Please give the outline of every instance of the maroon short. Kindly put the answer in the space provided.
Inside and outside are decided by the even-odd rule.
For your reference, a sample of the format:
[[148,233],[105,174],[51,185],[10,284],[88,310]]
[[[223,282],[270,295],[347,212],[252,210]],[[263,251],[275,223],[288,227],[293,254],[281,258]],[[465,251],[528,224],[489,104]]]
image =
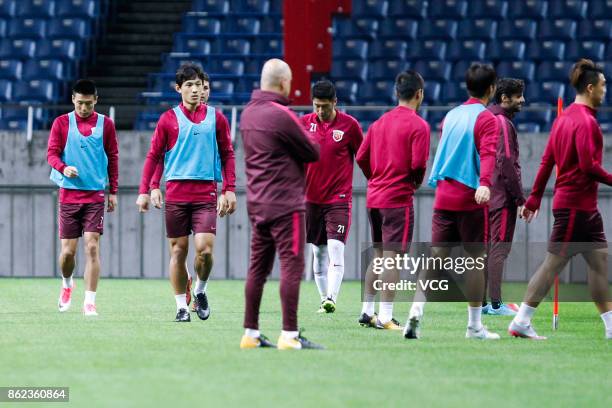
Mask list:
[[487,241],[489,233],[488,207],[484,208],[468,211],[456,211],[440,210],[434,209],[432,223],[432,244],[440,246],[456,246],[463,244],[464,248],[470,247],[476,244],[475,250],[479,250],[484,249],[484,245]]
[[216,220],[217,216],[216,207],[216,202],[181,203],[167,202],[165,206],[165,215],[167,235],[168,238],[176,238],[198,233],[216,233]]
[[103,225],[105,202],[99,203],[68,204],[60,203],[58,216],[59,222],[59,233],[60,239],[73,239],[81,237],[84,232],[95,232],[103,235]]
[[326,245],[328,239],[333,239],[346,243],[349,231],[351,219],[351,207],[349,203],[327,204],[322,204],[306,203],[306,218],[307,242],[317,245]]
[[383,208],[379,209],[375,208],[368,209],[368,214],[370,222],[372,240],[374,243],[393,244],[401,244],[401,248],[405,251],[412,240],[414,225],[414,212],[412,204],[411,206],[395,208]]
[[572,256],[578,253],[591,251],[597,249],[607,248],[607,242],[604,230],[603,221],[601,215],[598,211],[582,211],[571,209],[560,209],[553,210],[554,222],[548,247],[548,251],[554,254],[564,256]]

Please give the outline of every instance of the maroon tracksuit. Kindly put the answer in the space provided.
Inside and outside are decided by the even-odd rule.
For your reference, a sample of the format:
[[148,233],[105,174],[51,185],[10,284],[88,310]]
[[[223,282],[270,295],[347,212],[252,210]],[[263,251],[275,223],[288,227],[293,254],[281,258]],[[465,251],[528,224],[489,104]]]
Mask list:
[[281,269],[280,284],[280,293],[283,315],[283,331],[297,331],[297,312],[300,281],[304,269],[305,215],[305,174],[304,163],[316,161],[319,157],[319,146],[311,141],[296,115],[285,106],[289,104],[288,99],[276,93],[256,90],[241,116],[240,128],[245,154],[247,185],[247,209],[252,229],[249,269],[245,289],[245,311],[244,328],[258,329],[258,316],[264,284],[273,267],[275,252],[278,248]]
[[496,152],[496,165],[493,173],[489,206],[490,247],[489,252],[487,274],[489,295],[492,302],[501,302],[501,286],[504,264],[510,252],[515,229],[518,206],[523,205],[525,201],[523,194],[521,175],[521,168],[519,162],[519,149],[517,133],[512,121],[513,114],[506,111],[499,105],[492,105],[489,109],[499,121],[501,133]]

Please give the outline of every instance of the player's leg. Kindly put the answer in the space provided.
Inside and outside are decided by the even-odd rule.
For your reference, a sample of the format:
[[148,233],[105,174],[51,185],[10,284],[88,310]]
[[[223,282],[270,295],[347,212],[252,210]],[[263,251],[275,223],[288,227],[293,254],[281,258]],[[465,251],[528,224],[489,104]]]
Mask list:
[[180,203],[166,202],[165,209],[165,221],[170,253],[169,268],[169,277],[174,292],[177,312],[175,321],[180,322],[190,322],[190,317],[188,310],[186,293],[188,278],[186,264],[189,242],[189,236],[192,230],[192,204],[186,203]]
[[214,233],[196,233],[194,241],[196,253],[194,267],[197,277],[194,290],[195,294],[195,298],[194,302],[197,315],[202,320],[206,320],[210,315],[210,309],[206,292],[207,284],[213,265],[213,249],[215,237]]
[[320,295],[321,301],[320,313],[325,312],[323,308],[323,303],[327,297],[328,287],[328,274],[329,262],[325,230],[324,219],[322,213],[322,206],[311,203],[306,203],[306,229],[307,241],[311,246],[313,254],[313,273],[315,282]]
[[608,253],[606,248],[603,248],[587,252],[582,254],[588,265],[588,278],[589,288],[593,299],[603,321],[605,326],[606,336],[607,339],[612,339],[612,304],[610,296],[608,280]]
[[85,232],[84,239],[86,259],[86,263],[84,276],[85,290],[85,297],[83,307],[83,313],[87,316],[97,316],[95,301],[100,272],[100,253],[99,249],[100,243],[100,234],[96,232]]
[[75,285],[73,278],[73,274],[76,263],[76,256],[78,240],[83,234],[82,213],[83,204],[64,204],[60,203],[58,211],[59,234],[61,245],[59,260],[59,266],[62,273],[62,287],[58,302],[58,308],[60,312],[67,311],[71,304],[71,300]]
[[[374,281],[378,278],[373,272],[373,266],[371,262],[367,268],[363,277],[363,286],[364,290],[362,296],[362,308],[360,317],[358,321],[363,327],[376,327],[377,316],[375,313],[375,303],[376,291],[374,288]],[[382,218],[379,209],[368,209],[368,216],[370,224],[371,237],[374,248],[374,256],[377,258],[383,258],[382,243]]]
[[344,274],[344,260],[345,244],[350,228],[350,208],[347,203],[342,205],[332,205],[328,207],[325,213],[325,219],[327,243],[329,258],[327,301],[324,306],[329,313],[334,311]]

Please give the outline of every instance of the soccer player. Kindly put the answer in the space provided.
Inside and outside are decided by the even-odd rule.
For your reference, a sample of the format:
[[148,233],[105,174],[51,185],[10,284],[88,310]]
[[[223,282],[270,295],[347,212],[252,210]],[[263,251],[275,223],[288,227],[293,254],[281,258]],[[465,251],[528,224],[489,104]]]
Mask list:
[[[140,212],[147,212],[150,203],[149,191],[152,177],[159,162],[164,159],[166,186],[166,197],[165,214],[167,235],[171,252],[170,263],[170,279],[174,290],[177,309],[176,322],[189,322],[190,318],[186,301],[187,273],[185,266],[189,243],[189,236],[193,231],[195,246],[195,270],[198,277],[195,286],[197,315],[202,320],[209,319],[210,311],[206,291],[207,282],[213,266],[213,248],[216,229],[216,217],[233,213],[236,207],[235,188],[235,161],[227,119],[216,109],[201,103],[203,84],[207,77],[200,67],[191,63],[186,63],[179,68],[176,75],[176,91],[181,94],[182,102],[176,107],[166,112],[161,116],[153,136],[150,149],[145,160],[137,203]],[[223,180],[221,196],[217,197],[217,184]],[[161,207],[161,196],[156,204]]]
[[362,129],[355,118],[336,109],[337,100],[335,87],[330,81],[322,80],[313,85],[312,93],[314,113],[303,116],[301,120],[307,130],[320,146],[320,160],[306,165],[306,220],[307,242],[311,244],[314,257],[313,264],[314,277],[321,299],[320,313],[331,313],[335,311],[337,299],[344,273],[344,249],[350,226],[351,214],[353,167],[354,157],[363,139]]
[[48,142],[47,160],[52,168],[50,179],[59,186],[59,234],[61,242],[61,251],[59,263],[63,278],[61,292],[58,303],[59,311],[64,312],[69,309],[75,284],[72,278],[75,266],[75,258],[79,238],[84,235],[86,258],[85,275],[85,294],[83,313],[87,316],[98,316],[95,300],[100,271],[99,241],[103,231],[106,185],[110,186],[106,210],[112,213],[117,207],[118,171],[118,144],[114,123],[107,117],[94,111],[98,99],[96,87],[92,80],[82,79],[76,82],[72,89],[72,102],[75,108],[72,112],[60,116],[54,120]]
[[515,114],[521,110],[525,100],[523,96],[524,83],[521,79],[503,78],[498,80],[494,99],[495,103],[488,108],[498,118],[501,129],[501,136],[497,145],[496,164],[492,180],[489,208],[490,243],[487,261],[487,281],[491,304],[486,303],[486,295],[483,307],[483,313],[490,315],[507,315],[514,316],[519,308],[514,304],[503,304],[501,294],[501,287],[504,265],[511,249],[514,234],[517,215],[525,200],[523,194],[521,175],[521,168],[519,162],[519,147],[516,129],[512,121]]
[[[473,63],[466,72],[466,84],[470,98],[461,105],[450,110],[444,118],[441,135],[428,184],[436,189],[432,225],[432,242],[431,253],[432,257],[445,259],[450,253],[450,247],[462,243],[465,250],[473,259],[484,257],[487,232],[487,204],[490,198],[490,190],[495,163],[499,129],[498,121],[491,111],[487,110],[486,106],[495,93],[496,72],[490,65]],[[486,339],[499,339],[499,335],[488,331],[481,323],[481,300],[484,294],[484,269],[477,267],[465,274],[468,291],[468,325],[465,338]],[[423,312],[424,301],[413,301],[404,335],[408,339],[418,339]]]
[[[603,143],[602,133],[596,118],[596,111],[605,99],[606,79],[601,68],[589,60],[583,59],[573,65],[570,75],[570,82],[577,94],[574,102],[554,122],[531,193],[526,203],[522,214],[526,221],[531,221],[540,207],[546,184],[555,165],[557,169],[552,208],[555,219],[545,260],[530,280],[523,302],[508,329],[511,336],[533,339],[546,339],[537,335],[530,323],[538,305],[550,289],[555,275],[559,274],[573,255],[581,253],[588,266],[588,279],[592,297],[604,323],[606,339],[612,339],[612,305],[609,294],[607,273],[608,261],[607,245],[602,218],[597,208],[598,183],[612,185],[612,174],[602,167]],[[582,248],[578,248],[572,243],[579,243]]]
[[240,127],[245,156],[247,183],[247,210],[252,230],[249,267],[245,288],[245,310],[244,325],[245,331],[240,344],[241,348],[275,347],[259,330],[259,312],[264,285],[272,269],[277,249],[280,261],[280,293],[283,323],[277,346],[281,350],[317,349],[322,347],[304,338],[298,330],[297,314],[300,282],[304,270],[305,218],[305,204],[304,200],[305,178],[304,163],[316,161],[319,157],[319,147],[309,139],[308,135],[296,115],[286,107],[289,103],[292,75],[290,68],[283,60],[269,59],[263,66],[261,76],[261,89],[253,92],[251,99],[241,116]]
[[[430,126],[416,113],[424,98],[424,81],[420,74],[412,70],[400,73],[396,78],[395,89],[399,103],[397,107],[383,115],[371,125],[357,156],[357,162],[368,180],[366,203],[370,222],[372,239],[375,244],[384,244],[385,248],[375,248],[376,256],[381,257],[383,253],[393,258],[395,248],[388,248],[392,245],[401,244],[401,251],[406,253],[412,239],[414,224],[413,195],[420,186],[423,180],[429,155],[430,137]],[[393,309],[394,291],[388,290],[382,291],[378,317],[374,312],[374,300],[376,293],[373,286],[373,273],[370,267],[366,274],[364,300],[359,323],[365,326],[372,326],[380,329],[401,330],[399,322],[393,318]],[[387,271],[387,280],[397,281],[397,271]]]

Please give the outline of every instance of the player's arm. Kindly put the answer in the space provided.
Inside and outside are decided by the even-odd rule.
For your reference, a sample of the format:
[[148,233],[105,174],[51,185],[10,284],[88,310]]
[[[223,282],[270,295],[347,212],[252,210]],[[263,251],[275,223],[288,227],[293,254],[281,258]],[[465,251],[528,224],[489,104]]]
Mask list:
[[297,117],[292,112],[286,112],[280,121],[282,131],[280,133],[282,140],[292,156],[303,163],[314,162],[318,160],[320,156],[320,147],[318,143],[313,142]]
[[349,146],[353,156],[357,156],[356,155],[359,149],[363,142],[364,137],[362,129],[359,123],[355,119],[354,125],[352,128],[350,142]]
[[116,131],[114,124],[107,116],[104,120],[104,147],[108,160],[109,194],[107,207],[107,211],[111,212],[115,210],[118,204],[117,199],[119,168],[119,156],[118,141]]
[[499,132],[500,134],[499,124],[495,116],[489,110],[485,110],[478,116],[474,130],[477,148],[480,158],[480,175],[479,186],[475,194],[475,201],[479,204],[483,204],[488,202],[490,198],[490,191],[492,175],[495,168],[497,144],[499,140]]
[[235,155],[231,140],[230,127],[228,121],[220,111],[216,111],[216,139],[221,160],[223,177],[221,198],[218,204],[218,212],[221,217],[227,214],[231,214],[236,210],[237,204],[235,193],[235,185],[236,181],[235,168]]
[[[157,125],[152,138],[150,148],[145,159],[139,190],[139,195],[136,203],[140,212],[144,212],[148,210],[148,206],[150,198],[149,193],[150,185],[152,177],[158,164],[165,153],[168,141],[168,128],[167,123],[169,114],[165,114],[160,117],[160,121]],[[173,113],[172,116],[176,119],[175,115]]]
[[371,152],[371,141],[372,127],[371,125],[367,132],[361,145],[356,154],[356,158],[355,159],[358,165],[361,169],[366,179],[370,179],[372,173],[370,160]]
[[525,207],[529,212],[534,212],[540,208],[542,198],[547,184],[555,164],[553,152],[553,143],[552,141],[555,133],[554,126],[542,157],[540,166],[537,173],[530,195],[525,203]]
[[513,135],[509,134],[508,123],[504,127],[502,122],[508,120],[499,115],[503,140],[498,141],[501,147],[498,151],[500,166],[500,171],[506,192],[509,194],[515,204],[519,206],[523,205],[525,201],[524,197],[520,172],[520,165],[518,165],[518,158],[515,159],[512,152],[518,150],[518,142],[515,134]]
[[72,166],[68,166],[62,159],[62,155],[67,141],[67,127],[62,123],[63,117],[59,117],[54,120],[50,133],[48,141],[47,158],[48,164],[53,168],[68,177],[74,177],[78,176],[78,169]]
[[164,160],[160,160],[157,165],[150,184],[150,192],[151,202],[155,208],[161,209],[163,204],[163,195],[160,189],[160,184],[161,180],[164,170]]
[[607,172],[600,163],[593,160],[596,152],[596,146],[603,144],[603,138],[601,132],[597,129],[589,129],[583,126],[579,126],[576,130],[576,142],[579,166],[582,171],[595,181],[609,185],[612,185],[612,173]]
[[425,124],[421,127],[412,135],[411,146],[412,157],[411,160],[411,180],[417,189],[419,188],[423,181],[426,171],[427,162],[429,158],[431,133],[429,124]]

